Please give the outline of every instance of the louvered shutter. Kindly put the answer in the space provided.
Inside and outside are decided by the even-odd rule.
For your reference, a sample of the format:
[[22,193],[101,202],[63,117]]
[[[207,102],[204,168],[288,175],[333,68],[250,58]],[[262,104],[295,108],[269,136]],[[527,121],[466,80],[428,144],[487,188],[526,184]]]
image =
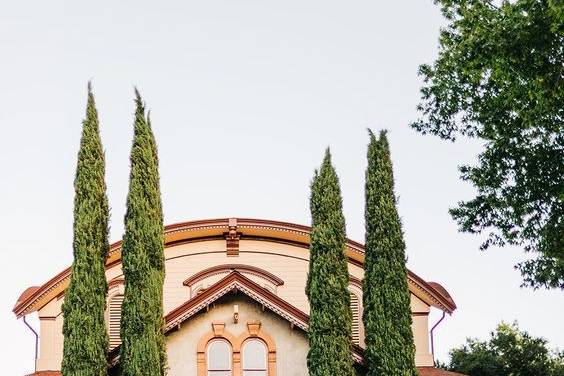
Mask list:
[[350,293],[351,302],[352,320],[352,338],[354,344],[360,345],[360,304],[358,296],[354,293]]
[[109,305],[109,338],[110,350],[121,344],[120,331],[121,309],[124,297],[121,295],[116,295],[111,298]]

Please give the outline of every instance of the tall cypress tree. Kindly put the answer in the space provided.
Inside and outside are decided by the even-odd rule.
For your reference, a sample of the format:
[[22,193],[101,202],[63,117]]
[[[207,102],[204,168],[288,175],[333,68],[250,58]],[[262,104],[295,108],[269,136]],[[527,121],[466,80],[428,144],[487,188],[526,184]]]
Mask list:
[[166,364],[166,349],[162,330],[163,316],[164,249],[163,218],[159,180],[157,149],[149,118],[145,113],[144,105],[139,92],[135,89],[136,107],[134,125],[134,135],[130,159],[131,169],[125,221],[125,232],[122,248],[122,256],[125,284],[124,299],[122,308],[121,329],[122,342],[120,356],[120,368],[123,376],[161,376],[165,374]]
[[309,270],[306,291],[310,305],[310,318],[308,336],[310,345],[307,361],[310,376],[353,376],[352,339],[351,329],[352,317],[348,287],[349,279],[345,249],[345,222],[342,210],[342,199],[337,175],[331,163],[331,156],[328,148],[320,169],[316,171],[311,186],[310,206],[312,221]]
[[366,347],[365,356],[370,376],[392,375],[405,376],[417,376],[414,359],[415,351],[411,326],[410,293],[408,289],[405,249],[400,219],[397,211],[392,164],[386,132],[382,131],[378,140],[370,130],[370,142],[368,148],[368,166],[366,172],[365,193],[366,197],[365,210],[366,241],[365,247],[365,272],[363,284],[363,317]]
[[107,283],[105,275],[105,261],[109,247],[108,240],[108,223],[109,213],[105,180],[105,159],[99,132],[99,122],[93,94],[89,82],[86,115],[82,123],[82,133],[74,184],[75,192],[74,203],[73,248],[74,260],[72,265],[70,283],[64,298],[63,308],[64,322],[63,326],[64,344],[62,366],[62,375],[67,376],[106,376],[107,366],[108,337],[105,322],[105,309],[107,290]]

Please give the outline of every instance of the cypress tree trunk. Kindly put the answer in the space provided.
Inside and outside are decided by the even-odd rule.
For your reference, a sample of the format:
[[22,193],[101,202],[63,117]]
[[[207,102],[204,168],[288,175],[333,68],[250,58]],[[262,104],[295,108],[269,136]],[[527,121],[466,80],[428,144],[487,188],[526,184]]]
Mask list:
[[312,221],[309,270],[306,291],[310,304],[310,318],[308,335],[310,347],[307,362],[310,376],[350,376],[354,374],[352,352],[352,336],[351,331],[352,315],[350,307],[350,297],[348,289],[349,279],[345,246],[345,222],[342,210],[342,202],[338,178],[332,165],[330,153],[327,149],[320,171],[316,171],[311,186],[310,206]]
[[411,324],[410,293],[408,289],[405,249],[400,219],[397,210],[392,166],[386,132],[382,131],[378,140],[370,130],[370,143],[368,149],[368,166],[366,172],[366,185],[365,224],[366,228],[365,271],[363,286],[363,317],[366,344],[365,359],[369,370],[368,375],[373,376],[389,375],[408,376],[418,376],[414,359],[415,352]]
[[108,337],[105,321],[105,311],[107,288],[105,273],[105,261],[109,247],[108,240],[108,224],[109,212],[105,181],[105,159],[99,132],[99,122],[93,94],[89,82],[86,116],[82,124],[82,133],[74,184],[75,192],[74,205],[73,248],[74,260],[72,265],[70,284],[64,298],[63,308],[64,322],[63,326],[64,344],[62,366],[62,375],[67,376],[106,376],[107,366]]
[[166,372],[166,350],[162,331],[163,319],[164,246],[163,219],[159,180],[157,149],[151,126],[149,117],[145,115],[145,109],[139,93],[136,89],[136,108],[134,126],[134,136],[130,159],[131,167],[129,189],[125,219],[125,232],[122,248],[122,257],[125,282],[124,300],[122,307],[121,330],[122,343],[120,353],[120,368],[123,376],[163,376]]

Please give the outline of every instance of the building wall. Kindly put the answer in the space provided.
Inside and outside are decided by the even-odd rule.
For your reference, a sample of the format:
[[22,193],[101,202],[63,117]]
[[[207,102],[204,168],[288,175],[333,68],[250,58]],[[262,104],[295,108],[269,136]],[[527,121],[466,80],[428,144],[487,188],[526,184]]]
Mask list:
[[63,337],[62,333],[63,323],[62,307],[63,299],[59,299],[55,298],[39,311],[40,329],[39,355],[36,364],[36,370],[60,370],[63,350]]
[[[184,286],[183,282],[195,273],[214,266],[226,264],[242,264],[251,265],[265,270],[282,279],[285,283],[280,286],[275,286],[259,276],[241,273],[257,283],[270,289],[283,299],[309,315],[309,306],[305,292],[309,261],[309,250],[300,247],[272,241],[240,240],[238,256],[227,256],[225,239],[193,242],[169,247],[165,250],[166,264],[166,275],[164,285],[164,308],[165,314],[187,301],[194,293],[189,286]],[[60,370],[63,343],[61,306],[63,298],[55,298],[39,310],[41,336],[39,357],[37,361],[37,370]],[[429,366],[434,364],[429,349],[428,320],[429,306],[412,293],[411,306],[413,314],[413,330],[416,349],[416,365],[421,366]],[[109,281],[118,281],[123,278],[120,263],[108,268],[106,274]],[[349,274],[359,280],[363,279],[363,269],[349,262]],[[201,281],[202,288],[208,287],[223,276],[217,275]],[[109,292],[110,297],[122,288],[118,282],[113,284]],[[351,285],[351,289],[361,298],[361,290],[356,286]],[[363,335],[361,327],[361,347],[363,343]]]
[[[209,312],[201,313],[184,323],[179,330],[167,336],[167,349],[169,369],[169,376],[198,376],[197,369],[197,344],[202,338],[212,331],[212,322],[225,323],[225,331],[236,337],[247,331],[247,322],[260,321],[261,325],[260,332],[268,334],[274,341],[276,348],[276,375],[293,376],[300,376],[307,375],[307,361],[308,343],[306,335],[301,329],[292,329],[287,321],[268,311],[263,312],[260,306],[245,296],[240,295],[236,296],[231,295],[223,298],[210,308]],[[238,305],[239,315],[238,323],[233,323],[233,305]]]

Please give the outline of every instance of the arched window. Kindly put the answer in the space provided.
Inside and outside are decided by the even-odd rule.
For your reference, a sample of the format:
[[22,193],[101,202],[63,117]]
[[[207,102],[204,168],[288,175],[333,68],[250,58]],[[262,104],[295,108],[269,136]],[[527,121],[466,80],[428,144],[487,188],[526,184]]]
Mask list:
[[110,350],[121,344],[120,330],[121,310],[124,297],[122,294],[118,294],[111,297],[108,305],[109,309],[108,326],[109,340]]
[[252,339],[244,343],[243,350],[243,376],[267,376],[267,350],[265,344],[261,341],[256,339]]
[[352,339],[354,344],[360,345],[360,319],[361,321],[360,312],[360,303],[359,299],[357,295],[351,292],[350,295],[350,300],[352,316]]
[[217,339],[209,342],[207,350],[207,376],[232,376],[232,352],[230,344],[224,340]]

